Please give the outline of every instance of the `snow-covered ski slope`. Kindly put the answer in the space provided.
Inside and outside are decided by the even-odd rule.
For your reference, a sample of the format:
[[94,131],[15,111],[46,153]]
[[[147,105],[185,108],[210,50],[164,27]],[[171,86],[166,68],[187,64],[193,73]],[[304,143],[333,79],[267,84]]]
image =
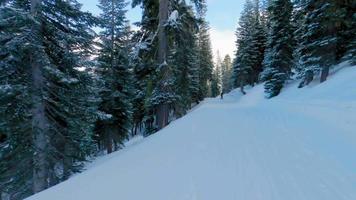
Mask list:
[[97,162],[95,166],[65,182],[29,198],[31,200],[356,200],[356,67],[348,67],[333,75],[326,83],[296,90],[296,85],[290,85],[279,97],[269,100],[263,99],[263,86],[258,86],[249,90],[247,95],[242,97],[237,90],[226,96],[224,100],[210,99],[186,116],[174,122],[168,127],[156,134],[140,142]]

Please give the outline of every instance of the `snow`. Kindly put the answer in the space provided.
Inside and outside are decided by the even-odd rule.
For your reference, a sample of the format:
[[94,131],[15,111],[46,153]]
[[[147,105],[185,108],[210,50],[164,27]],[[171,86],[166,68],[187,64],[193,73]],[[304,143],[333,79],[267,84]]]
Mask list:
[[170,15],[166,24],[166,26],[168,26],[177,27],[179,23],[178,21],[179,17],[179,12],[176,10],[174,10]]
[[61,82],[71,84],[80,82],[79,81],[79,80],[75,78],[63,78],[62,77]]
[[172,22],[176,22],[178,20],[179,16],[179,12],[176,10],[174,10],[170,15],[168,21]]
[[349,67],[341,70],[324,83],[296,90],[298,84],[292,84],[279,96],[270,100],[265,100],[262,85],[247,89],[248,94],[243,97],[237,89],[225,96],[224,100],[217,99],[208,99],[186,116],[176,121],[158,133],[148,138],[139,140],[123,150],[96,161],[94,166],[67,181],[29,198],[28,200],[93,200],[101,199],[110,200],[122,199],[131,200],[272,200],[356,200],[356,67]]
[[110,114],[105,113],[100,111],[97,111],[98,118],[101,120],[108,120],[113,118],[114,117]]

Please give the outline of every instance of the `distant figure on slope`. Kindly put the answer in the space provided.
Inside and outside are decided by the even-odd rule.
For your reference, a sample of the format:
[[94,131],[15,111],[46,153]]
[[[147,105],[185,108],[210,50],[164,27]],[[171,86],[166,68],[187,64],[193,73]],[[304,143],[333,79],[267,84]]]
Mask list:
[[224,92],[221,92],[221,99],[225,98],[224,97]]

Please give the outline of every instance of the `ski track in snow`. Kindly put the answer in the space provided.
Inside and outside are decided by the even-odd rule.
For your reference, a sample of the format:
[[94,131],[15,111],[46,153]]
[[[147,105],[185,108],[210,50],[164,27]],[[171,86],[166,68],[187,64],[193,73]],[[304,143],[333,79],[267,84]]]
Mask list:
[[270,100],[263,99],[263,86],[258,86],[249,90],[247,96],[241,96],[237,90],[226,96],[224,100],[216,99],[208,99],[201,105],[186,116],[176,121],[160,132],[121,152],[114,153],[110,158],[65,182],[29,198],[29,200],[139,200],[143,199],[150,200],[356,200],[356,67],[344,69],[324,84],[315,87],[298,90],[291,88],[287,90],[280,97]]

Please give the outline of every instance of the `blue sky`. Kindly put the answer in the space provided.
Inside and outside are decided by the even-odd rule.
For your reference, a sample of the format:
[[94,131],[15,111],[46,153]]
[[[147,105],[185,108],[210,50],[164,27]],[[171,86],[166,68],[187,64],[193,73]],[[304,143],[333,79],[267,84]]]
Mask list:
[[[210,24],[211,28],[210,32],[214,53],[215,55],[218,50],[223,57],[225,54],[229,54],[232,56],[235,49],[235,32],[237,25],[239,16],[242,10],[243,6],[245,0],[208,0],[208,8],[207,19]],[[91,13],[97,14],[101,11],[97,8],[98,0],[79,0],[83,5],[83,10],[93,12]],[[141,16],[141,11],[139,8],[131,9],[131,6],[128,6],[128,10],[127,17],[131,22],[135,22],[140,20]]]

